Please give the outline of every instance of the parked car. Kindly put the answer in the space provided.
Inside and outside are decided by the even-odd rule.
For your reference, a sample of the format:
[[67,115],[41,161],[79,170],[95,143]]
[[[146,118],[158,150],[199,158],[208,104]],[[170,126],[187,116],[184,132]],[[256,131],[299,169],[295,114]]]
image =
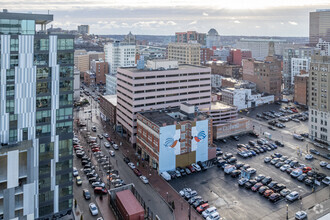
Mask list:
[[269,184],[272,180],[273,179],[269,176],[265,177],[261,182],[264,186],[265,185]]
[[259,174],[256,178],[255,176],[255,180],[258,182],[261,182],[265,177],[265,175],[261,174]]
[[209,208],[209,204],[207,203],[203,203],[205,204],[199,205],[196,209],[196,211],[201,214],[202,212]]
[[149,183],[147,178],[144,176],[140,176],[141,181],[146,184],[148,184]]
[[128,165],[131,169],[135,169],[136,168],[134,164],[135,163],[129,162]]
[[128,157],[124,157],[123,159],[125,163],[128,163],[126,164],[130,163],[130,159]]
[[206,219],[209,215],[215,212],[216,212],[217,209],[213,206],[209,208],[202,212],[202,216]]
[[301,174],[301,175],[297,177],[297,180],[301,182],[305,180],[306,177],[307,179],[307,175],[308,174],[305,173]]
[[269,200],[272,202],[276,202],[281,199],[281,195],[278,193],[274,193],[269,196]]
[[111,145],[109,144],[111,143],[105,142],[104,141],[104,145],[106,148],[110,148]]
[[287,194],[286,198],[287,200],[292,202],[293,201],[294,201],[299,198],[299,193],[296,191],[291,192],[288,196]]
[[306,160],[312,160],[313,159],[313,155],[311,154],[307,154],[305,157]]
[[103,187],[95,187],[94,189],[94,193],[97,194],[107,194],[108,193],[107,189],[106,189]]
[[82,181],[80,176],[76,176],[76,183],[78,186],[82,185]]
[[329,164],[325,161],[322,161],[319,163],[321,167],[325,167]]
[[269,157],[265,157],[264,160],[265,163],[267,163],[271,161],[272,159]]
[[296,178],[302,174],[303,173],[301,169],[295,169],[290,173],[291,177]]
[[298,140],[303,141],[304,141],[304,139],[301,135],[295,134],[294,133],[293,137]]
[[324,185],[329,185],[330,183],[330,177],[329,176],[325,177],[322,181],[322,183],[326,184]]
[[285,197],[291,193],[291,190],[290,190],[286,188],[282,189],[280,192],[281,196]]
[[251,190],[255,192],[259,190],[259,188],[263,186],[263,184],[259,182],[255,184],[251,189]]
[[274,193],[274,191],[270,189],[269,189],[265,191],[263,195],[263,196],[267,198],[272,194]]
[[236,177],[240,176],[241,172],[240,170],[235,170],[231,172],[231,177],[235,178]]
[[198,165],[194,163],[191,165],[196,171],[200,172],[198,171],[201,171],[201,167]]
[[260,195],[261,194],[264,194],[265,191],[269,189],[269,187],[265,186],[261,186],[258,191]]
[[187,166],[187,167],[190,171],[192,173],[196,172],[195,168],[191,165]]
[[281,165],[280,170],[284,172],[285,171],[290,168],[290,165],[286,164],[282,166]]
[[249,181],[249,180],[245,178],[242,178],[238,180],[238,184],[239,186],[243,186],[245,183]]
[[295,219],[300,220],[307,218],[307,213],[304,211],[298,211],[297,213],[296,211],[295,218]]

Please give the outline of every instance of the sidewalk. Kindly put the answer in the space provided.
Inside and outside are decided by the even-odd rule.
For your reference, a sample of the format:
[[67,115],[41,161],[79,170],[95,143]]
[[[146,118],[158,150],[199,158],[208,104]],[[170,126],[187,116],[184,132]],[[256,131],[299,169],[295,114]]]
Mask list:
[[[119,146],[122,141],[122,146],[120,148],[121,152],[130,159],[133,163],[137,164],[138,161],[140,166],[137,166],[143,175],[147,177],[151,186],[156,190],[163,200],[167,203],[174,201],[174,208],[175,206],[174,212],[176,220],[189,220],[189,205],[170,185],[157,174],[157,171],[151,168],[143,162],[137,158],[135,150],[131,146],[129,142],[119,135],[115,134],[108,124],[105,129],[110,136]],[[203,218],[196,212],[194,208],[191,208],[191,219],[195,220]],[[104,124],[104,122],[101,123]]]

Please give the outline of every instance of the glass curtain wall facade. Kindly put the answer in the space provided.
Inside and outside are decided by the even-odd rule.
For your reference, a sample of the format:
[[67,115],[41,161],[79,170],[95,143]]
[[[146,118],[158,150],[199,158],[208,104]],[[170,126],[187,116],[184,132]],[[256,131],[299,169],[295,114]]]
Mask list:
[[[73,74],[74,57],[73,53],[74,45],[72,35],[49,35],[44,32],[36,32],[35,27],[39,24],[43,26],[52,21],[52,15],[21,14],[16,13],[0,12],[0,101],[0,164],[4,166],[0,170],[7,173],[0,180],[0,191],[5,190],[2,197],[0,193],[0,219],[50,219],[71,213],[72,207],[73,190],[72,181],[72,168],[73,106]],[[26,157],[26,162],[25,166],[20,166],[20,162],[11,159],[22,155]],[[17,193],[16,187],[22,187],[22,193]],[[9,170],[14,170],[12,175]]]

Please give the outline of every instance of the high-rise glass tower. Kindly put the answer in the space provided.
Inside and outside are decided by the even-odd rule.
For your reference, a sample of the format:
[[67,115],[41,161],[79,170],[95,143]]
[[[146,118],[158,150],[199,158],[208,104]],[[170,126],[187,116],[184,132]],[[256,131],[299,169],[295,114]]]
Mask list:
[[45,14],[34,14],[10,13],[5,9],[0,15],[0,129],[0,219],[48,219],[70,213],[72,209],[72,173],[73,101],[73,65],[74,61],[73,48],[73,35],[54,35],[46,33],[46,25],[53,20],[53,15]]

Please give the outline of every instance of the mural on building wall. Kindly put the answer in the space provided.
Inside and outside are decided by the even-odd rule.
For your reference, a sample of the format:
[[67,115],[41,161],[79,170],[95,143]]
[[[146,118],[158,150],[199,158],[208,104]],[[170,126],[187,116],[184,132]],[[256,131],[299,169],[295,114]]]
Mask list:
[[180,136],[180,131],[179,129],[177,130],[175,125],[169,125],[171,126],[161,127],[160,130],[160,137],[159,141],[160,145],[159,154],[159,172],[161,172],[175,169],[176,158],[177,157],[175,156],[180,154],[180,144],[179,140]]
[[208,158],[208,120],[204,120],[202,121],[198,121],[196,122],[196,126],[192,127],[192,142],[191,140],[192,151],[196,151],[196,161],[206,161]]

